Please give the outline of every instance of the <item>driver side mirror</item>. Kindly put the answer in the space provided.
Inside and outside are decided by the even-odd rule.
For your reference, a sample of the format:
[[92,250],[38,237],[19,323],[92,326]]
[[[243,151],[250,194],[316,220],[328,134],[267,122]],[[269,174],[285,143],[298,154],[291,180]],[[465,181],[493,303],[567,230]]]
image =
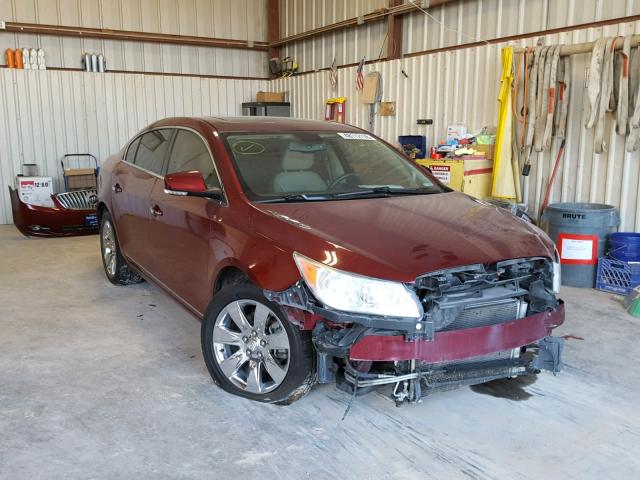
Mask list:
[[224,199],[222,193],[219,189],[209,190],[201,173],[202,172],[195,171],[187,171],[171,173],[167,174],[164,179],[165,189],[165,193],[170,195],[185,196],[194,196],[212,198],[221,201]]

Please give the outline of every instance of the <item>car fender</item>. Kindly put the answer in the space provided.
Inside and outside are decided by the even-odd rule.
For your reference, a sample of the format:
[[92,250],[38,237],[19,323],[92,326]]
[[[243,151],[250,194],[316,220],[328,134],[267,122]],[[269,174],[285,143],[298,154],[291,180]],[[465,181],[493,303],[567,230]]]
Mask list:
[[281,249],[265,239],[252,244],[248,251],[243,252],[242,256],[244,260],[242,261],[235,257],[230,256],[218,261],[213,270],[211,279],[212,291],[214,291],[220,275],[226,268],[233,267],[244,273],[253,284],[262,289],[276,291],[285,289],[299,280],[300,276],[293,261],[292,252]]

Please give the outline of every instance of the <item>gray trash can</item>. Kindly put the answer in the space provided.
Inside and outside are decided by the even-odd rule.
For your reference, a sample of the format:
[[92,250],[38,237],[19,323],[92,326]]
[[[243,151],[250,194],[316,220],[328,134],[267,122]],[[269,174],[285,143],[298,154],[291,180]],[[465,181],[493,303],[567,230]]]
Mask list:
[[606,204],[584,203],[557,203],[549,205],[544,211],[541,220],[541,226],[556,244],[561,258],[562,284],[569,286],[591,288],[595,287],[595,280],[598,258],[605,254],[607,237],[610,233],[617,232],[620,221],[619,214],[615,207]]

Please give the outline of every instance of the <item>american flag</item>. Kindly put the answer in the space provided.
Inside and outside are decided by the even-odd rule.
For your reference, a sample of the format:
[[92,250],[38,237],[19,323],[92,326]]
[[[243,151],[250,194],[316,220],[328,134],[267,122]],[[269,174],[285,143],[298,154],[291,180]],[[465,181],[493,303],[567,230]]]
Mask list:
[[329,77],[331,86],[335,88],[337,84],[338,78],[338,74],[336,66],[336,60],[334,56],[333,62],[330,68],[330,72]]
[[364,75],[363,71],[365,59],[365,57],[363,57],[358,66],[356,76],[356,89],[361,90],[363,89],[364,85]]

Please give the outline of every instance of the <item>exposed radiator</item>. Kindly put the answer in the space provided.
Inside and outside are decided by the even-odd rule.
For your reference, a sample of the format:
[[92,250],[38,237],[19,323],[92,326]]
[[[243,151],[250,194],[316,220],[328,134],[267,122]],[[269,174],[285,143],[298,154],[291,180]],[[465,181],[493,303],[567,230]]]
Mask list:
[[468,305],[458,314],[453,322],[445,327],[443,331],[457,330],[484,326],[498,324],[522,318],[526,315],[527,303],[517,299],[506,299],[489,303]]
[[94,189],[90,189],[86,190],[80,190],[61,193],[55,195],[57,199],[64,208],[72,210],[91,210],[96,209],[98,201],[97,191]]

